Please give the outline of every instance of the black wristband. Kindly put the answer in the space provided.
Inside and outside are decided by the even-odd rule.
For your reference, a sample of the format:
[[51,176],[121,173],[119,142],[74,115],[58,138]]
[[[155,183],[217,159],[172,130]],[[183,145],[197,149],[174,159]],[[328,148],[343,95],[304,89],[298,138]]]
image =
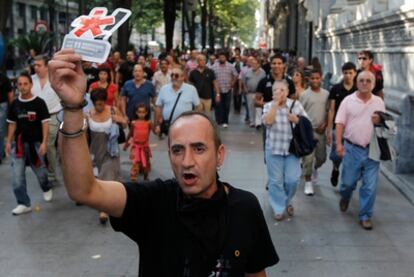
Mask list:
[[66,104],[62,101],[61,102],[61,106],[62,106],[64,110],[72,111],[76,111],[81,110],[88,105],[88,102],[85,98],[79,105],[75,106],[71,106]]

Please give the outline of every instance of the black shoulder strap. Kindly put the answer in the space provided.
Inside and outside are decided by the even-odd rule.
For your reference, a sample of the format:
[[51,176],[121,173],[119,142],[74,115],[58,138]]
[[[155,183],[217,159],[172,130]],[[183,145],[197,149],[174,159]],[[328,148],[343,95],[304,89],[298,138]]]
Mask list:
[[[290,113],[292,113],[293,108],[295,104],[296,100],[294,100],[291,105],[291,106],[289,110]],[[289,121],[290,123],[291,128],[292,132],[292,136],[293,134],[293,125],[291,121]]]
[[182,92],[179,92],[178,96],[174,104],[173,108],[169,117],[169,118],[168,122],[171,123],[172,118],[177,104],[181,96],[181,94],[184,92],[180,91]]

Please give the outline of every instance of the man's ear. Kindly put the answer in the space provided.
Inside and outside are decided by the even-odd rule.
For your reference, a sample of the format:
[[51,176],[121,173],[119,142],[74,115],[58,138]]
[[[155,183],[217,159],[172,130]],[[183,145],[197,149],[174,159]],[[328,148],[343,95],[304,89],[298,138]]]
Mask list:
[[217,166],[220,167],[223,165],[225,157],[225,146],[222,144],[221,144],[218,149],[217,152]]

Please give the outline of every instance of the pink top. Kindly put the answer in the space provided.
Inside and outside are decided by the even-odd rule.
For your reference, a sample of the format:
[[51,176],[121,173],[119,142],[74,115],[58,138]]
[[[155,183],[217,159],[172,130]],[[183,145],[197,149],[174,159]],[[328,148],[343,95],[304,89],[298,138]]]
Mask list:
[[344,99],[341,103],[335,121],[336,124],[342,124],[345,126],[344,131],[344,137],[352,142],[361,146],[366,147],[370,142],[373,130],[372,116],[375,111],[380,111],[385,112],[385,106],[383,101],[380,97],[373,95],[369,101],[364,102],[356,96],[358,92],[355,92]]

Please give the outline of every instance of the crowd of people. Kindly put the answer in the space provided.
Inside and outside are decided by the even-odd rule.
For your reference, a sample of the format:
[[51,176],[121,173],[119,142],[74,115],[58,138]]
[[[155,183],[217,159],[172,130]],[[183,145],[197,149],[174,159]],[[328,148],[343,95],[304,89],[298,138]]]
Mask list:
[[[331,87],[322,88],[323,78],[322,65],[316,57],[307,66],[304,57],[296,57],[295,52],[269,51],[247,49],[242,53],[237,47],[233,53],[226,51],[211,53],[193,50],[187,54],[181,54],[176,51],[161,54],[156,60],[153,55],[138,55],[132,50],[127,52],[125,61],[120,52],[114,51],[103,65],[82,61],[71,52],[57,53],[51,68],[53,72],[48,72],[49,58],[41,55],[33,58],[32,74],[22,73],[16,80],[16,93],[7,77],[0,75],[0,136],[6,139],[0,141],[0,161],[7,155],[12,158],[13,188],[17,203],[12,215],[19,215],[32,211],[25,176],[25,167],[30,166],[38,179],[45,201],[53,201],[53,186],[59,181],[56,175],[59,162],[57,151],[58,136],[67,142],[66,155],[74,158],[72,151],[82,157],[88,152],[95,177],[108,183],[97,184],[90,176],[83,183],[91,190],[96,187],[97,192],[83,191],[76,176],[65,176],[65,184],[72,199],[80,203],[89,205],[100,211],[99,219],[104,225],[110,216],[120,217],[125,207],[128,219],[134,222],[133,226],[114,218],[116,229],[121,230],[136,241],[140,240],[129,230],[136,227],[131,211],[136,207],[125,203],[125,197],[140,197],[136,188],[127,186],[122,190],[110,181],[122,181],[120,166],[120,144],[125,151],[130,148],[131,169],[129,178],[131,182],[149,179],[151,165],[150,132],[162,139],[167,135],[171,162],[178,184],[185,195],[194,195],[190,187],[207,178],[214,186],[212,193],[196,192],[202,198],[219,197],[216,206],[222,199],[215,192],[227,193],[234,188],[216,179],[216,168],[222,165],[224,153],[216,128],[231,129],[229,118],[232,101],[234,113],[244,117],[246,128],[253,128],[262,135],[270,206],[275,220],[279,221],[294,215],[293,199],[303,177],[304,181],[303,192],[310,197],[315,194],[314,186],[318,181],[318,170],[327,160],[327,148],[331,149],[329,157],[333,164],[330,180],[333,188],[340,184],[339,210],[345,212],[359,180],[363,180],[359,192],[359,222],[365,230],[373,229],[372,221],[380,161],[395,158],[386,140],[393,135],[392,119],[385,111],[381,66],[375,64],[372,52],[367,50],[357,53],[358,66],[350,60],[343,64],[341,81]],[[200,129],[204,125],[212,127],[216,154],[210,153],[207,159],[216,159],[217,166],[211,168],[211,176],[206,177],[192,164],[182,169],[173,163],[181,159],[183,165],[191,162],[185,153],[187,146],[184,142],[189,139],[177,131],[192,122],[199,122],[200,135],[210,131]],[[290,150],[294,127],[304,118],[309,120],[316,145],[310,154],[300,157]],[[255,273],[277,261],[277,255],[270,246],[265,254],[269,260],[250,269]],[[207,155],[208,143],[191,142],[189,146],[196,155]],[[90,164],[82,160],[85,170],[65,158],[62,162],[65,170],[73,173],[77,169],[84,172]],[[164,190],[164,184],[158,184],[153,191],[147,188],[139,193],[151,195],[159,189]],[[202,203],[187,205],[185,198],[179,200],[180,208],[187,209]],[[87,132],[87,143],[83,144],[77,138]],[[261,226],[265,236],[261,243],[269,243],[268,233]],[[82,96],[82,101],[74,101],[77,89]],[[79,143],[80,148],[69,142],[72,138]],[[114,193],[115,200],[109,200],[109,192]],[[216,250],[207,247],[207,255]],[[185,226],[189,218],[182,217]],[[202,225],[213,233],[212,227]],[[59,67],[67,69],[60,74]],[[73,94],[73,98],[68,98],[66,94]]]

